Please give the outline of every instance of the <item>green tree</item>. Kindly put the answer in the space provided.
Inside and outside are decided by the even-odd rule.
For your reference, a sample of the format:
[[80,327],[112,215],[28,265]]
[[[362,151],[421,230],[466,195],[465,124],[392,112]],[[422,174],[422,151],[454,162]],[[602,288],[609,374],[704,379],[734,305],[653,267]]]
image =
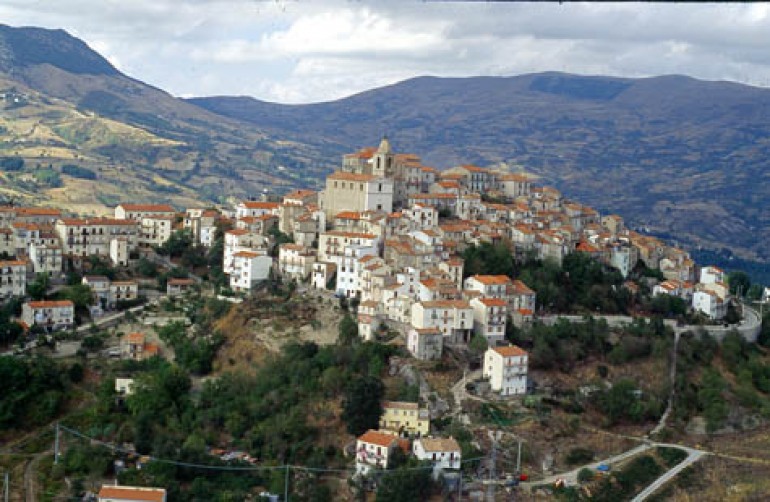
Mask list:
[[479,334],[475,334],[469,342],[468,347],[471,351],[477,355],[483,354],[488,348],[488,344],[487,340],[484,336]]
[[50,279],[48,274],[42,273],[38,273],[34,282],[27,284],[27,294],[34,300],[40,300],[44,299],[48,289],[50,283]]
[[377,429],[383,412],[381,404],[381,400],[384,394],[384,386],[379,378],[372,376],[363,376],[353,380],[347,388],[343,404],[342,420],[346,423],[348,432],[356,436],[360,436],[369,429]]
[[378,486],[376,498],[377,501],[398,502],[409,502],[423,500],[427,500],[430,496],[433,486],[431,475],[431,469],[429,465],[423,464],[421,470],[408,465],[398,469],[383,472]]
[[741,296],[746,295],[751,286],[751,280],[747,273],[738,270],[728,273],[727,280],[729,287],[730,294],[736,295],[740,293]]
[[166,242],[159,246],[157,250],[159,254],[166,255],[172,257],[181,257],[185,250],[193,246],[194,240],[191,232],[187,229],[180,229],[174,231]]
[[358,340],[358,325],[349,313],[347,313],[340,322],[339,327],[339,343],[343,345],[350,345]]

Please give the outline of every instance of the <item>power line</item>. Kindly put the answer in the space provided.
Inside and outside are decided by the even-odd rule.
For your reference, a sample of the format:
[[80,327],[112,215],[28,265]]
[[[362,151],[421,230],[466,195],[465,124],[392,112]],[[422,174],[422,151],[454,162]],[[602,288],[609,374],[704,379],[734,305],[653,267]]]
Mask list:
[[[148,456],[151,461],[191,468],[214,470],[229,471],[250,472],[280,470],[290,469],[311,472],[341,473],[356,472],[355,468],[336,469],[287,464],[272,466],[255,466],[251,467],[231,466],[220,466],[185,462]],[[95,438],[82,433],[74,429],[59,425],[60,429],[73,435],[92,442],[117,452],[127,454],[136,454],[136,452]],[[405,467],[400,469],[409,471],[428,470],[432,470],[434,466],[419,466],[417,467]],[[462,460],[460,464],[471,463],[482,459],[486,457],[476,457],[474,458]],[[381,473],[386,474],[396,471],[385,470]]]

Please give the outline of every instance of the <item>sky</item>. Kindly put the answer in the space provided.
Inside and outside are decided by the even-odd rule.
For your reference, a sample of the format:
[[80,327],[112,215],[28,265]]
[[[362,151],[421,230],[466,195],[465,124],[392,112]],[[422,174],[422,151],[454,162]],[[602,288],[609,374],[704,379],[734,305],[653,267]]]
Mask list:
[[244,95],[281,103],[306,103],[332,100],[417,76],[509,76],[542,71],[560,71],[581,74],[643,77],[667,74],[682,74],[709,80],[729,80],[770,88],[770,4],[717,4],[450,2],[407,0],[3,0],[0,6],[0,22],[14,26],[62,28],[85,41],[124,73],[179,96]]

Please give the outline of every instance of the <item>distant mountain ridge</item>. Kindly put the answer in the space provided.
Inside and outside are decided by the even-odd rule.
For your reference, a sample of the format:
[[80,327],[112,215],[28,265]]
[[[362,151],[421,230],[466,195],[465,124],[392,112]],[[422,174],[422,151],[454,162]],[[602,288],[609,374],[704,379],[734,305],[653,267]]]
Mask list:
[[350,149],[371,144],[386,131],[397,150],[416,153],[427,163],[441,168],[468,162],[484,165],[506,162],[533,170],[568,195],[607,212],[619,212],[633,225],[644,227],[694,247],[701,245],[714,249],[729,248],[750,259],[770,261],[770,219],[770,138],[770,91],[728,82],[706,82],[678,75],[640,79],[580,76],[557,73],[543,73],[509,77],[439,78],[420,77],[331,102],[305,105],[282,105],[241,97],[196,98],[189,101],[213,112],[246,121],[276,133],[290,131],[303,141],[312,142],[314,138],[350,145]]
[[[48,202],[79,211],[93,211],[104,205],[113,205],[122,200],[146,201],[159,198],[180,205],[201,205],[211,200],[222,200],[228,196],[244,197],[262,193],[264,188],[291,187],[304,183],[305,175],[312,173],[319,177],[330,168],[317,161],[324,156],[316,147],[272,137],[259,127],[210,112],[121,73],[85,43],[63,31],[38,28],[15,28],[0,24],[0,157],[17,156],[24,158],[26,167],[22,172],[0,173],[6,186],[2,193],[17,195],[27,202]],[[74,164],[93,170],[97,175],[94,183],[63,176],[64,189],[37,183],[39,169],[49,168],[59,172],[64,164]]]

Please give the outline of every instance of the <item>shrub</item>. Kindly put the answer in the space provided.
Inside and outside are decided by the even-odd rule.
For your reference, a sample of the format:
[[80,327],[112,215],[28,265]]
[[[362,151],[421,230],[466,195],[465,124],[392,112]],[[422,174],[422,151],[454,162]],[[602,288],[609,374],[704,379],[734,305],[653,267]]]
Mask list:
[[566,456],[565,461],[570,465],[584,464],[588,463],[592,461],[594,457],[594,452],[586,448],[577,447],[570,450]]
[[583,483],[590,482],[594,477],[594,473],[591,469],[587,468],[581,468],[577,475],[578,482]]

